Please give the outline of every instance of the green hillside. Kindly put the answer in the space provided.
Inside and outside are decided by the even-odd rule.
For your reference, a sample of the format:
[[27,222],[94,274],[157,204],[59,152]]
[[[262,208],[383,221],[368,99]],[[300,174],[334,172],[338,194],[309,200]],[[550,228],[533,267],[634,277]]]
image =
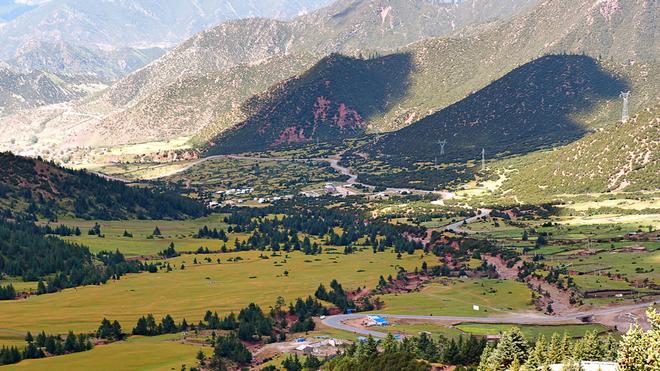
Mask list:
[[152,219],[198,217],[206,214],[206,208],[197,202],[177,195],[161,194],[147,189],[130,187],[120,182],[107,180],[95,175],[84,172],[65,169],[44,161],[16,156],[8,153],[0,153],[0,209],[9,209],[15,211],[35,213],[52,219],[59,214],[69,214],[81,218],[104,219],[148,218]]
[[494,196],[498,198],[509,199],[516,198],[521,201],[534,201],[543,200],[563,194],[594,193],[617,191],[629,192],[658,189],[658,176],[660,169],[658,155],[660,149],[660,105],[644,110],[625,123],[621,122],[587,136],[580,140],[563,147],[505,160],[492,165],[494,172],[505,174],[507,179]]
[[[620,92],[628,89],[628,84],[601,69],[597,62],[590,57],[569,55],[554,55],[544,57],[520,67],[469,97],[394,133],[386,135],[377,143],[369,148],[369,153],[390,163],[402,165],[422,161],[432,161],[436,158],[443,163],[463,162],[481,157],[481,150],[485,148],[488,158],[507,156],[530,152],[557,144],[573,141],[584,135],[587,128],[574,120],[572,115],[590,110],[601,101],[616,99]],[[443,154],[438,141],[447,141]]]

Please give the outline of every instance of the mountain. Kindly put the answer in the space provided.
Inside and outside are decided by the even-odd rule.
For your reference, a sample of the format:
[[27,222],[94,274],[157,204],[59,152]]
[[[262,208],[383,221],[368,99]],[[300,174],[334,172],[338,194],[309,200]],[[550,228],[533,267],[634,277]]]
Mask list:
[[[199,141],[205,141],[221,132],[234,126],[245,116],[239,108],[251,96],[265,91],[275,84],[303,73],[321,59],[334,51],[350,51],[358,57],[357,48],[376,50],[383,47],[394,48],[428,37],[440,35],[471,25],[491,21],[496,17],[509,16],[534,4],[538,0],[516,0],[503,2],[492,0],[473,0],[450,4],[434,0],[413,1],[405,0],[343,0],[331,6],[286,22],[266,19],[250,19],[226,22],[219,26],[200,33],[177,47],[157,61],[117,82],[105,93],[76,106],[71,114],[57,116],[40,127],[76,128],[67,137],[78,137],[74,145],[112,145],[153,141],[199,134]],[[86,118],[84,122],[72,121],[81,114]],[[91,116],[98,116],[99,120],[87,120]]]
[[[221,133],[209,142],[210,153],[231,151],[258,150],[252,143],[262,134],[254,129],[267,125],[280,133],[308,122],[314,113],[314,106],[319,97],[327,97],[335,91],[348,92],[338,100],[346,104],[363,119],[363,127],[356,134],[401,130],[382,142],[384,147],[371,151],[395,157],[404,154],[398,150],[414,151],[426,160],[437,154],[439,148],[432,143],[439,139],[421,130],[405,130],[407,126],[419,121],[418,127],[432,127],[425,119],[457,102],[471,95],[520,66],[545,55],[556,53],[586,54],[597,64],[608,64],[609,74],[624,74],[618,78],[626,81],[636,96],[630,108],[634,111],[644,107],[656,97],[654,72],[658,70],[654,60],[660,53],[659,30],[651,25],[660,11],[655,1],[639,0],[624,2],[607,2],[548,0],[527,12],[509,21],[487,27],[487,30],[470,30],[459,37],[428,39],[401,50],[399,54],[408,55],[409,62],[404,91],[388,98],[389,102],[375,110],[370,106],[362,106],[359,94],[350,94],[356,74],[350,68],[334,70],[324,78],[330,83],[313,85],[297,83],[295,79],[250,101],[269,101],[270,110],[253,110],[251,104],[246,104],[241,108],[240,123],[228,134]],[[584,126],[596,126],[612,122],[618,112],[604,101],[605,106],[593,107],[599,113],[579,120]],[[462,103],[458,108],[465,110],[451,115],[466,116],[474,107]],[[390,84],[399,84],[400,75],[384,76]],[[544,94],[539,90],[529,90],[521,100],[533,98],[532,94]],[[308,140],[317,140],[308,129],[303,137]],[[271,148],[275,141],[270,140],[261,149]],[[523,124],[528,117],[521,117],[515,124]],[[636,66],[647,66],[635,74]],[[611,92],[606,96],[611,100],[617,97]],[[296,130],[296,138],[301,138],[300,130]],[[322,65],[316,65],[313,70],[323,69]],[[236,141],[239,137],[252,139]],[[622,38],[631,42],[621,43]]]
[[[574,141],[583,136],[588,128],[575,121],[574,115],[588,111],[603,101],[617,99],[620,92],[628,90],[627,83],[614,77],[599,66],[596,60],[586,56],[562,55],[552,55],[537,59],[516,69],[483,89],[448,107],[396,132],[384,136],[369,151],[373,157],[386,158],[388,162],[411,163],[418,161],[434,161],[435,157],[446,163],[463,162],[480,157],[481,148],[488,149],[488,157],[499,157],[531,152],[554,145]],[[438,140],[448,140],[443,154],[438,144]]]
[[81,171],[68,170],[42,160],[15,156],[8,153],[0,153],[0,209],[6,208],[16,212],[29,212],[39,214],[49,218],[55,217],[59,214],[67,214],[82,218],[97,219],[153,218],[151,219],[197,217],[207,214],[204,206],[190,199],[176,195],[164,194],[142,188],[128,186],[123,183],[104,179],[98,176]]
[[515,202],[526,202],[547,201],[552,198],[560,198],[562,194],[595,193],[618,191],[634,192],[648,190],[657,190],[657,175],[660,171],[658,155],[660,151],[660,104],[642,111],[625,123],[619,122],[607,127],[566,146],[501,161],[493,165],[494,171],[504,175],[505,180],[500,188],[495,192],[494,197]]
[[405,94],[409,75],[413,68],[409,54],[396,54],[370,59],[353,58],[335,54],[325,58],[303,75],[286,81],[247,101],[241,108],[247,119],[237,126],[225,132],[217,139],[218,145],[211,147],[210,154],[238,152],[254,150],[258,151],[274,147],[305,143],[309,143],[313,139],[332,140],[365,135],[366,121],[373,113],[383,111]]
[[[24,13],[8,22],[0,30],[0,38],[4,41],[0,49],[0,59],[10,59],[25,42],[40,41],[61,41],[88,47],[145,47],[171,45],[178,43],[197,32],[228,20],[251,17],[288,18],[327,4],[330,0],[281,0],[269,1],[247,0],[163,0],[159,1],[139,0],[105,1],[71,0],[53,0],[49,1],[33,2],[38,5],[29,8],[19,7]],[[14,7],[7,0],[3,0],[0,6]]]
[[106,87],[94,79],[87,77],[60,75],[36,70],[29,73],[20,73],[5,65],[0,65],[0,115],[10,114],[19,111],[44,105],[64,102],[83,97],[92,92],[101,90]]
[[47,71],[60,74],[83,75],[89,76],[108,83],[137,70],[163,55],[167,50],[155,47],[142,49],[126,47],[107,50],[103,50],[76,45],[62,41],[49,42],[33,40],[25,43],[7,63],[23,72],[28,73],[35,70]]
[[14,0],[0,0],[0,25],[6,22],[10,21],[23,14],[35,8],[33,6],[22,3],[18,3]]

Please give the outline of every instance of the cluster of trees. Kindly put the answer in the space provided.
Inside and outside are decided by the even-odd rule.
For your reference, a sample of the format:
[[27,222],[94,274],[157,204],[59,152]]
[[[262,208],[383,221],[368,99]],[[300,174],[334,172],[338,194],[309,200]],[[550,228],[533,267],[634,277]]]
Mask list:
[[108,319],[104,318],[96,332],[96,338],[112,341],[117,341],[123,339],[124,337],[120,323],[116,320],[112,322]]
[[223,336],[219,336],[216,340],[214,349],[215,363],[220,364],[223,357],[242,365],[249,364],[252,360],[252,355],[235,332],[230,332]]
[[229,240],[225,231],[221,229],[219,230],[215,228],[211,229],[207,226],[205,224],[205,226],[201,228],[195,236],[195,238],[200,238],[217,239],[226,242]]
[[36,294],[40,295],[57,292],[64,289],[84,285],[92,285],[106,283],[109,279],[114,279],[118,280],[122,276],[128,273],[136,273],[149,270],[149,264],[136,261],[127,261],[122,253],[117,250],[116,252],[102,251],[97,254],[96,259],[101,262],[103,266],[90,265],[81,270],[72,270],[69,275],[62,272],[56,274],[48,277],[46,281],[39,279],[38,281]]
[[88,235],[93,236],[103,237],[103,235],[101,231],[101,227],[98,223],[94,223],[96,224],[91,228],[88,231]]
[[[313,355],[309,355],[305,357],[304,362],[301,361],[299,357],[295,354],[288,356],[282,363],[282,367],[287,371],[317,370],[323,365],[323,361]],[[261,371],[276,371],[276,367],[272,366],[270,367],[266,367]]]
[[[25,281],[32,282],[39,281],[37,294],[43,294],[77,286],[101,284],[112,278],[117,279],[124,274],[140,271],[141,265],[137,262],[127,262],[121,253],[100,252],[96,257],[86,247],[64,241],[58,238],[46,235],[47,229],[36,226],[33,222],[15,220],[11,222],[0,218],[0,274],[16,277],[21,277]],[[46,283],[42,280],[47,277]],[[103,264],[97,264],[99,260]]]
[[162,318],[160,323],[156,322],[155,318],[151,313],[146,316],[140,317],[132,331],[132,335],[155,336],[163,334],[176,333],[182,331],[186,331],[189,327],[185,319],[177,325],[172,316],[168,314]]
[[43,232],[48,235],[71,236],[81,236],[81,231],[79,227],[69,227],[62,224],[54,228],[49,225],[45,226]]
[[530,342],[518,328],[514,328],[503,333],[499,342],[495,345],[490,344],[484,349],[478,370],[483,371],[495,369],[508,369],[513,371],[530,370],[537,370],[557,363],[575,364],[581,361],[617,361],[618,344],[612,336],[601,337],[595,332],[588,333],[581,339],[573,340],[567,335],[554,334],[548,342],[544,336],[540,336],[535,342]]
[[331,291],[327,290],[323,284],[320,284],[318,288],[315,293],[315,297],[321,300],[333,303],[344,312],[348,309],[357,309],[355,303],[349,299],[341,284],[335,279],[333,279],[330,284]]
[[[236,244],[236,250],[264,250],[268,248],[274,251],[302,251],[307,254],[312,255],[320,253],[322,248],[305,237],[302,241],[298,238],[299,232],[324,239],[328,245],[351,247],[359,241],[372,246],[374,252],[381,252],[392,247],[396,253],[409,252],[424,248],[421,243],[407,240],[402,234],[406,233],[420,235],[426,232],[424,228],[407,225],[393,225],[385,220],[366,220],[359,210],[319,207],[312,205],[291,205],[284,203],[257,210],[243,208],[239,209],[232,208],[224,210],[230,213],[225,222],[236,226],[227,228],[229,233],[236,231],[251,233],[251,237],[246,241]],[[269,218],[269,214],[285,214],[280,218]],[[335,231],[341,228],[341,232]]]
[[26,346],[21,352],[17,347],[2,347],[0,350],[0,365],[5,365],[17,363],[25,359],[33,359],[42,358],[48,356],[54,356],[86,351],[92,349],[93,347],[89,336],[81,333],[77,335],[70,331],[64,339],[59,335],[48,335],[42,332],[35,337],[29,332],[25,336]]
[[315,323],[312,318],[314,316],[319,316],[327,314],[327,311],[318,300],[314,300],[310,295],[306,300],[302,300],[302,298],[298,298],[294,304],[289,305],[289,313],[298,319],[291,325],[290,332],[294,333],[312,331],[315,329]]
[[171,258],[179,256],[179,254],[176,250],[173,242],[171,242],[169,246],[165,249],[159,253],[159,255],[165,258]]
[[343,354],[326,363],[323,368],[331,371],[376,370],[395,369],[415,371],[426,371],[431,369],[430,364],[424,360],[425,353],[428,352],[427,345],[429,338],[425,335],[421,338],[406,338],[403,342],[399,342],[390,334],[380,344],[381,351],[379,351],[379,345],[374,339],[370,337],[365,341],[351,347]]
[[17,294],[15,289],[12,284],[9,284],[5,286],[0,285],[0,300],[13,300],[16,298]]

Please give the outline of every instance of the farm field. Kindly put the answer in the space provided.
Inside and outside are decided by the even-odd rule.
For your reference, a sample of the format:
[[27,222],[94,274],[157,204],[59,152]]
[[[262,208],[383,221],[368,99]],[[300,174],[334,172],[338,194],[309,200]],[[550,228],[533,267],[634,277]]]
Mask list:
[[[175,340],[179,336],[164,335],[153,337],[132,337],[127,340],[106,345],[98,346],[89,351],[42,359],[25,360],[15,365],[4,366],[2,370],[26,370],[63,371],[75,369],[80,370],[116,371],[121,370],[164,370],[181,369],[182,364],[190,366],[197,364],[195,357],[201,347],[180,343]],[[209,354],[211,349],[207,347]]]
[[[393,314],[420,315],[473,316],[492,316],[509,311],[522,311],[532,309],[531,302],[531,292],[523,283],[506,280],[461,280],[448,280],[448,284],[435,283],[425,287],[419,292],[398,295],[392,294],[385,295],[381,297],[385,304],[385,308],[379,312]],[[480,311],[474,311],[472,305],[480,305]]]
[[[195,322],[202,318],[207,309],[223,314],[241,309],[253,301],[265,309],[274,303],[278,296],[283,296],[287,302],[312,295],[321,283],[327,286],[332,279],[338,279],[347,290],[361,286],[375,287],[380,275],[395,274],[397,265],[412,270],[422,264],[419,255],[405,255],[399,260],[390,252],[374,254],[370,250],[349,255],[327,254],[308,256],[298,252],[279,257],[259,258],[260,252],[249,252],[203,255],[185,255],[167,261],[175,268],[172,272],[167,272],[133,274],[101,286],[89,286],[65,290],[59,293],[35,296],[22,300],[0,302],[0,345],[4,339],[13,341],[24,336],[26,331],[39,332],[43,330],[49,333],[64,333],[70,330],[78,332],[95,330],[104,317],[119,321],[128,332],[135,324],[138,317],[152,312],[158,319],[170,313],[177,322],[185,318],[190,322]],[[203,259],[208,257],[214,263],[206,263]],[[237,256],[243,260],[228,262]],[[205,263],[195,265],[193,259]],[[216,259],[221,259],[221,264],[216,264]]]

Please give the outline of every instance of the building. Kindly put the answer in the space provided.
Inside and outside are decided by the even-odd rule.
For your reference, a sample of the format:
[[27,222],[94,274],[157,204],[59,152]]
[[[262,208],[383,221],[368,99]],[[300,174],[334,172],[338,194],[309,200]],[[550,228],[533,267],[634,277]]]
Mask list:
[[390,324],[389,323],[386,319],[381,316],[377,315],[368,315],[366,320],[365,323],[366,326],[387,326]]

